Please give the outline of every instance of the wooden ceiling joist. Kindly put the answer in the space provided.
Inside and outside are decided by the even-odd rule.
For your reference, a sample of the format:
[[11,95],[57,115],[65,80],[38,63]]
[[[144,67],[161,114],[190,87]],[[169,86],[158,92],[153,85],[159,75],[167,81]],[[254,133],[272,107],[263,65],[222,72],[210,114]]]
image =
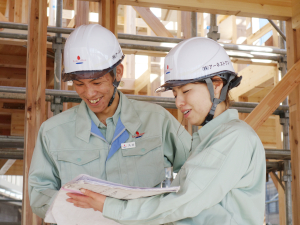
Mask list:
[[292,13],[291,0],[285,0],[271,1],[267,0],[255,1],[229,0],[203,0],[199,1],[195,0],[175,0],[163,0],[165,1],[157,0],[119,0],[118,3],[124,5],[130,5],[144,7],[155,7],[175,10],[203,12],[207,13],[227,15],[233,15],[247,17],[270,18],[268,19],[286,20],[292,17]]

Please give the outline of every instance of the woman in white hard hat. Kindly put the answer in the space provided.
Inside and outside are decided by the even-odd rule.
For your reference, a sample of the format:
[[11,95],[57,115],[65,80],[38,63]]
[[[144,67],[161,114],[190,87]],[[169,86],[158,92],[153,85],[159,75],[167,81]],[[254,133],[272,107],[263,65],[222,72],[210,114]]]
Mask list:
[[213,40],[197,37],[182,42],[172,49],[165,59],[165,84],[160,87],[158,91],[172,90],[176,99],[176,105],[192,125],[203,126],[198,132],[193,134],[192,148],[188,159],[177,175],[171,186],[180,186],[180,192],[126,201],[103,196],[87,190],[81,190],[87,196],[79,196],[75,194],[68,194],[71,198],[67,201],[74,203],[75,206],[103,211],[103,215],[108,218],[113,219],[123,224],[175,224],[216,225],[257,225],[263,223],[265,202],[265,155],[263,146],[259,138],[249,125],[238,119],[238,110],[228,109],[228,90],[238,85],[241,79],[233,70],[230,59],[223,48]]
[[64,69],[63,80],[68,81],[72,80],[76,91],[83,100],[80,104],[47,120],[41,126],[33,155],[29,176],[29,194],[30,202],[33,212],[44,219],[47,210],[61,186],[73,179],[80,174],[87,174],[105,180],[125,185],[141,187],[152,187],[159,186],[165,178],[165,168],[172,167],[177,172],[187,159],[191,143],[191,136],[182,126],[178,132],[180,124],[166,109],[154,104],[130,100],[116,89],[123,75],[123,67],[121,63],[124,56],[115,35],[98,24],[81,26],[75,29],[68,38],[64,50]]

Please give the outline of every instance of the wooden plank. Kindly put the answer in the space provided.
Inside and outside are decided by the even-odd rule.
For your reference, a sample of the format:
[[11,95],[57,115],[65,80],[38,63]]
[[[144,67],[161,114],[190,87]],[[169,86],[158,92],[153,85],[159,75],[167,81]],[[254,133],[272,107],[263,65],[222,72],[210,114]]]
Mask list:
[[124,5],[130,5],[144,7],[153,7],[185,11],[192,11],[208,13],[216,14],[229,15],[233,15],[247,17],[269,18],[270,19],[286,20],[292,17],[292,9],[291,4],[287,2],[284,4],[276,5],[277,1],[269,1],[262,4],[261,2],[253,1],[244,1],[214,0],[215,1],[207,0],[203,0],[199,1],[195,0],[163,0],[165,1],[157,0],[119,0],[118,3]]
[[287,73],[284,77],[272,90],[261,102],[248,116],[245,120],[251,127],[255,130],[263,124],[266,120],[275,110],[284,99],[297,87],[300,82],[300,75],[299,77],[300,69],[300,59]]
[[37,136],[40,126],[44,120],[45,110],[45,97],[46,75],[46,56],[47,48],[46,50],[47,36],[47,1],[34,0],[30,0],[29,9],[28,40],[27,52],[26,89],[25,123],[24,148],[23,192],[22,213],[22,225],[32,225],[41,224],[41,219],[33,214],[30,205],[28,193],[28,176],[30,164]]
[[[0,67],[18,68],[26,68],[26,60],[27,60],[26,56],[10,55],[0,55]],[[54,66],[54,60],[51,58],[47,58],[47,70],[53,70]],[[46,45],[45,46],[46,48]]]
[[29,0],[22,0],[22,23],[28,24],[28,16],[29,4]]
[[239,97],[248,97],[258,92],[268,86],[273,86],[274,82],[274,76],[278,74],[278,71],[277,66],[267,66],[258,66],[250,65],[244,69],[239,72],[239,75],[244,77],[243,78],[241,84],[236,88],[231,90],[231,95],[234,100],[237,101]]
[[[300,97],[300,89],[298,85],[289,95],[289,105],[290,109],[289,113],[290,125],[290,145],[291,153],[292,175],[292,192],[293,224],[300,224],[300,214],[298,213],[300,210],[300,162],[300,147],[298,143],[300,140]],[[286,23],[286,32],[287,42],[286,40],[287,48],[287,65],[290,70],[294,68],[300,61],[300,29],[292,29],[292,21],[288,20]],[[299,78],[299,71],[298,76]]]
[[270,23],[268,23],[263,27],[258,30],[258,31],[253,34],[252,34],[248,37],[247,38],[247,44],[250,45],[255,41],[260,38],[262,37],[270,31],[271,31],[273,27],[272,26]]
[[157,36],[168,37],[174,37],[165,27],[159,20],[151,11],[150,8],[144,7],[139,7],[135,6],[133,7],[136,11],[143,19],[152,30]]
[[14,14],[14,22],[17,23],[22,23],[22,0],[13,0],[15,1]]
[[75,0],[75,27],[78,27],[82,25],[88,25],[89,23],[89,2],[85,1]]

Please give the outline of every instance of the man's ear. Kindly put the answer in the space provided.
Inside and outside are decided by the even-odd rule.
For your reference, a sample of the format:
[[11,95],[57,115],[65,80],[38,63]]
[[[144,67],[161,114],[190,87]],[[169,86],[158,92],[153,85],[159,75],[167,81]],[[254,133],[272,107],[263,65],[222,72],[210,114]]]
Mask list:
[[119,64],[116,68],[116,79],[117,81],[121,81],[121,80],[123,76],[123,72],[124,68],[122,64]]

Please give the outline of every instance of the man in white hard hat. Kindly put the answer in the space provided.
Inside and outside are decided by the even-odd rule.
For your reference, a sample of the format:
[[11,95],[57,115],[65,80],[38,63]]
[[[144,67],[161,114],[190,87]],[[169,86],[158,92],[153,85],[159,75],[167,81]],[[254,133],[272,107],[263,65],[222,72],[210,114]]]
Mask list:
[[76,91],[83,100],[80,105],[74,107],[51,118],[42,124],[39,133],[31,164],[29,176],[29,192],[30,202],[33,212],[43,218],[60,187],[80,174],[87,174],[98,178],[125,185],[143,187],[154,187],[160,184],[165,178],[165,168],[173,166],[174,171],[178,171],[186,160],[189,153],[191,142],[191,137],[187,132],[169,112],[157,105],[149,103],[130,100],[117,89],[123,74],[123,67],[121,63],[124,57],[117,39],[111,32],[99,25],[87,25],[76,28],[69,37],[66,43],[64,51],[64,69],[63,80],[68,81],[72,80]]

